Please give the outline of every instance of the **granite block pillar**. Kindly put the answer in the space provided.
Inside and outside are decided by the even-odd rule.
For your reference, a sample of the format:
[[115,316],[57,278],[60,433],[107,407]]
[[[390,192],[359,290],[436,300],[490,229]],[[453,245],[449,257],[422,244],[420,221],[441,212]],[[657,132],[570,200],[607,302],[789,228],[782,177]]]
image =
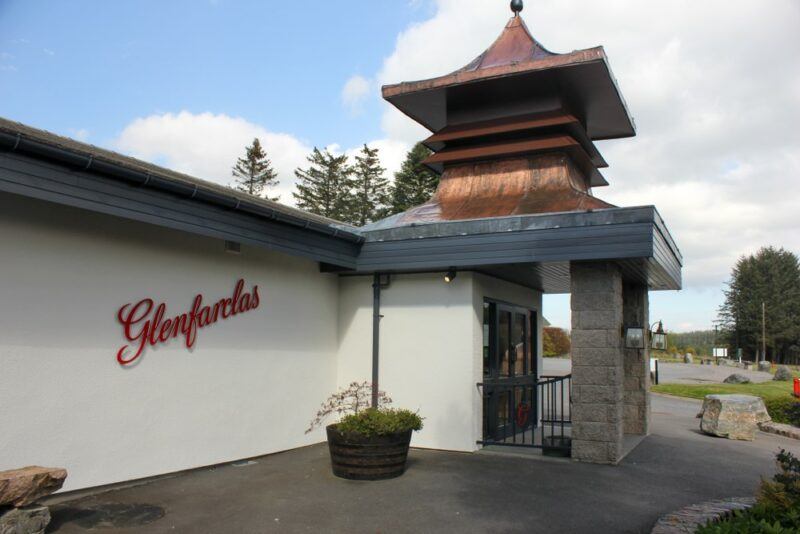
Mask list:
[[623,318],[623,287],[620,269],[616,264],[609,262],[571,263],[572,353],[572,456],[575,460],[596,463],[617,464],[623,455],[624,410],[624,361],[622,332]]
[[642,285],[627,283],[623,283],[623,320],[624,326],[634,326],[643,327],[646,333],[644,349],[624,349],[624,430],[625,434],[647,435],[649,431],[650,412],[649,331],[649,307],[648,288]]

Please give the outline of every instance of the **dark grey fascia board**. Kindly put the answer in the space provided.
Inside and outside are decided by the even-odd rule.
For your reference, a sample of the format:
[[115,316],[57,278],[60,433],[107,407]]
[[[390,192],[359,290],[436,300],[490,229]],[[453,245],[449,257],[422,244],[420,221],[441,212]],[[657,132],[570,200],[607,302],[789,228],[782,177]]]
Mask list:
[[656,224],[672,244],[672,240],[661,218],[654,206],[639,206],[635,207],[613,208],[579,212],[565,212],[528,215],[520,215],[453,221],[445,221],[413,224],[382,229],[370,230],[368,226],[361,230],[361,234],[367,242],[380,241],[389,241],[438,237],[489,234],[560,228],[594,227],[623,224],[642,223]]
[[235,209],[180,196],[158,189],[146,187],[122,180],[111,180],[97,173],[70,168],[47,159],[0,151],[0,191],[142,222],[208,237],[235,241],[258,247],[281,252],[351,269],[356,267],[356,260],[360,247],[360,243],[313,231],[304,226],[281,223],[277,220],[255,215],[244,209]]
[[683,266],[683,259],[682,254],[679,249],[660,214],[655,206],[651,206],[654,212],[654,222],[658,230],[668,245],[680,265]]
[[653,257],[652,237],[653,224],[631,223],[612,227],[554,228],[535,230],[513,231],[491,234],[448,236],[392,241],[375,241],[363,243],[356,267],[359,271],[407,268],[446,268],[450,266],[479,266],[539,262],[604,260]]
[[358,259],[357,272],[460,268],[470,268],[517,263],[546,263],[570,261],[618,261],[640,259],[652,260],[669,278],[669,284],[660,284],[659,288],[679,289],[681,285],[681,257],[655,208],[651,206],[618,208],[588,212],[575,212],[421,224],[364,232],[365,240]]
[[14,134],[0,131],[0,149],[44,159],[64,165],[72,169],[78,169],[95,173],[141,187],[145,187],[172,194],[178,197],[221,207],[225,209],[244,212],[283,224],[291,225],[353,243],[360,243],[364,240],[358,233],[333,224],[325,224],[301,217],[254,202],[249,202],[233,195],[226,195],[216,190],[187,182],[175,180],[157,173],[145,172],[127,167],[99,156],[68,149],[20,134]]

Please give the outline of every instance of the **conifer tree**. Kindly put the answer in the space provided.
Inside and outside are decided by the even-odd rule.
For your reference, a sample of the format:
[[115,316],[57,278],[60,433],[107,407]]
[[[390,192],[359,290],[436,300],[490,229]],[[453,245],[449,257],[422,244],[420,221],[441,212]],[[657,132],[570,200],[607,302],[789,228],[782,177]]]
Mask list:
[[385,175],[386,169],[381,166],[377,148],[372,149],[365,144],[359,154],[355,158],[356,162],[353,168],[353,174],[354,188],[349,222],[358,226],[362,226],[369,222],[382,218],[388,211],[391,200],[389,182]]
[[417,143],[407,155],[405,160],[400,169],[395,175],[395,180],[392,190],[391,213],[398,213],[425,202],[430,199],[439,183],[439,176],[422,164],[423,160],[431,155],[431,151],[421,143]]
[[306,158],[311,165],[306,169],[298,168],[295,172],[298,181],[296,186],[298,190],[292,194],[297,202],[298,207],[315,214],[346,222],[351,221],[352,191],[352,169],[348,164],[347,155],[335,156],[327,150],[321,151],[315,147],[312,153]]
[[767,359],[775,362],[796,363],[800,360],[800,324],[797,320],[800,315],[800,262],[795,254],[782,248],[764,247],[754,254],[740,258],[733,269],[727,289],[723,290],[725,301],[719,309],[719,322],[730,347],[742,347],[747,357],[751,357],[761,350],[762,340],[762,302],[765,310]]
[[[272,168],[271,163],[261,145],[259,139],[255,138],[250,146],[246,148],[246,153],[244,157],[238,159],[232,170],[232,175],[236,178],[234,187],[239,190],[260,197],[265,189],[279,185],[277,174]],[[278,202],[280,195],[268,199]]]

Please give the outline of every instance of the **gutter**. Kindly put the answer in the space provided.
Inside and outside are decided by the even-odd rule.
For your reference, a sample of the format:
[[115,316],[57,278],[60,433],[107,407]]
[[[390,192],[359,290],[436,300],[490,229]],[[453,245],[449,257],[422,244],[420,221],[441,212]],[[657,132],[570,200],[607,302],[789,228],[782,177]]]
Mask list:
[[132,185],[149,188],[193,200],[299,227],[328,236],[359,244],[364,241],[364,237],[351,231],[302,218],[269,207],[215,191],[200,184],[192,184],[164,177],[154,173],[144,172],[89,154],[80,153],[28,138],[19,133],[15,135],[0,130],[0,147],[11,151],[41,157],[85,171],[93,171]]

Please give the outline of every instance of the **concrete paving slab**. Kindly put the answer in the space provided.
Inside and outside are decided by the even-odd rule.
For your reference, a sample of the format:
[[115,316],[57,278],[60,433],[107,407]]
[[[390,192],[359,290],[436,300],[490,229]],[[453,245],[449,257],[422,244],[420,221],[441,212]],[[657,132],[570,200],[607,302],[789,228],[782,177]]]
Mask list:
[[[93,519],[110,510],[133,510],[117,529],[107,516],[105,532],[146,533],[186,532],[197,533],[340,532],[357,533],[426,532],[481,533],[489,532],[566,533],[647,533],[660,515],[690,504],[728,497],[754,494],[761,476],[771,476],[774,470],[774,453],[782,447],[800,453],[796,441],[760,432],[755,442],[738,442],[706,436],[699,432],[698,402],[655,395],[653,401],[652,433],[616,467],[566,462],[541,461],[515,455],[473,454],[413,449],[407,474],[398,479],[374,482],[337,480],[330,472],[327,449],[323,444],[256,459],[256,463],[238,467],[227,465],[198,470],[118,490],[64,500],[52,507],[53,521],[50,531],[66,534],[86,531]],[[153,510],[144,504],[163,509],[163,518]],[[149,522],[136,526],[138,518]]]

